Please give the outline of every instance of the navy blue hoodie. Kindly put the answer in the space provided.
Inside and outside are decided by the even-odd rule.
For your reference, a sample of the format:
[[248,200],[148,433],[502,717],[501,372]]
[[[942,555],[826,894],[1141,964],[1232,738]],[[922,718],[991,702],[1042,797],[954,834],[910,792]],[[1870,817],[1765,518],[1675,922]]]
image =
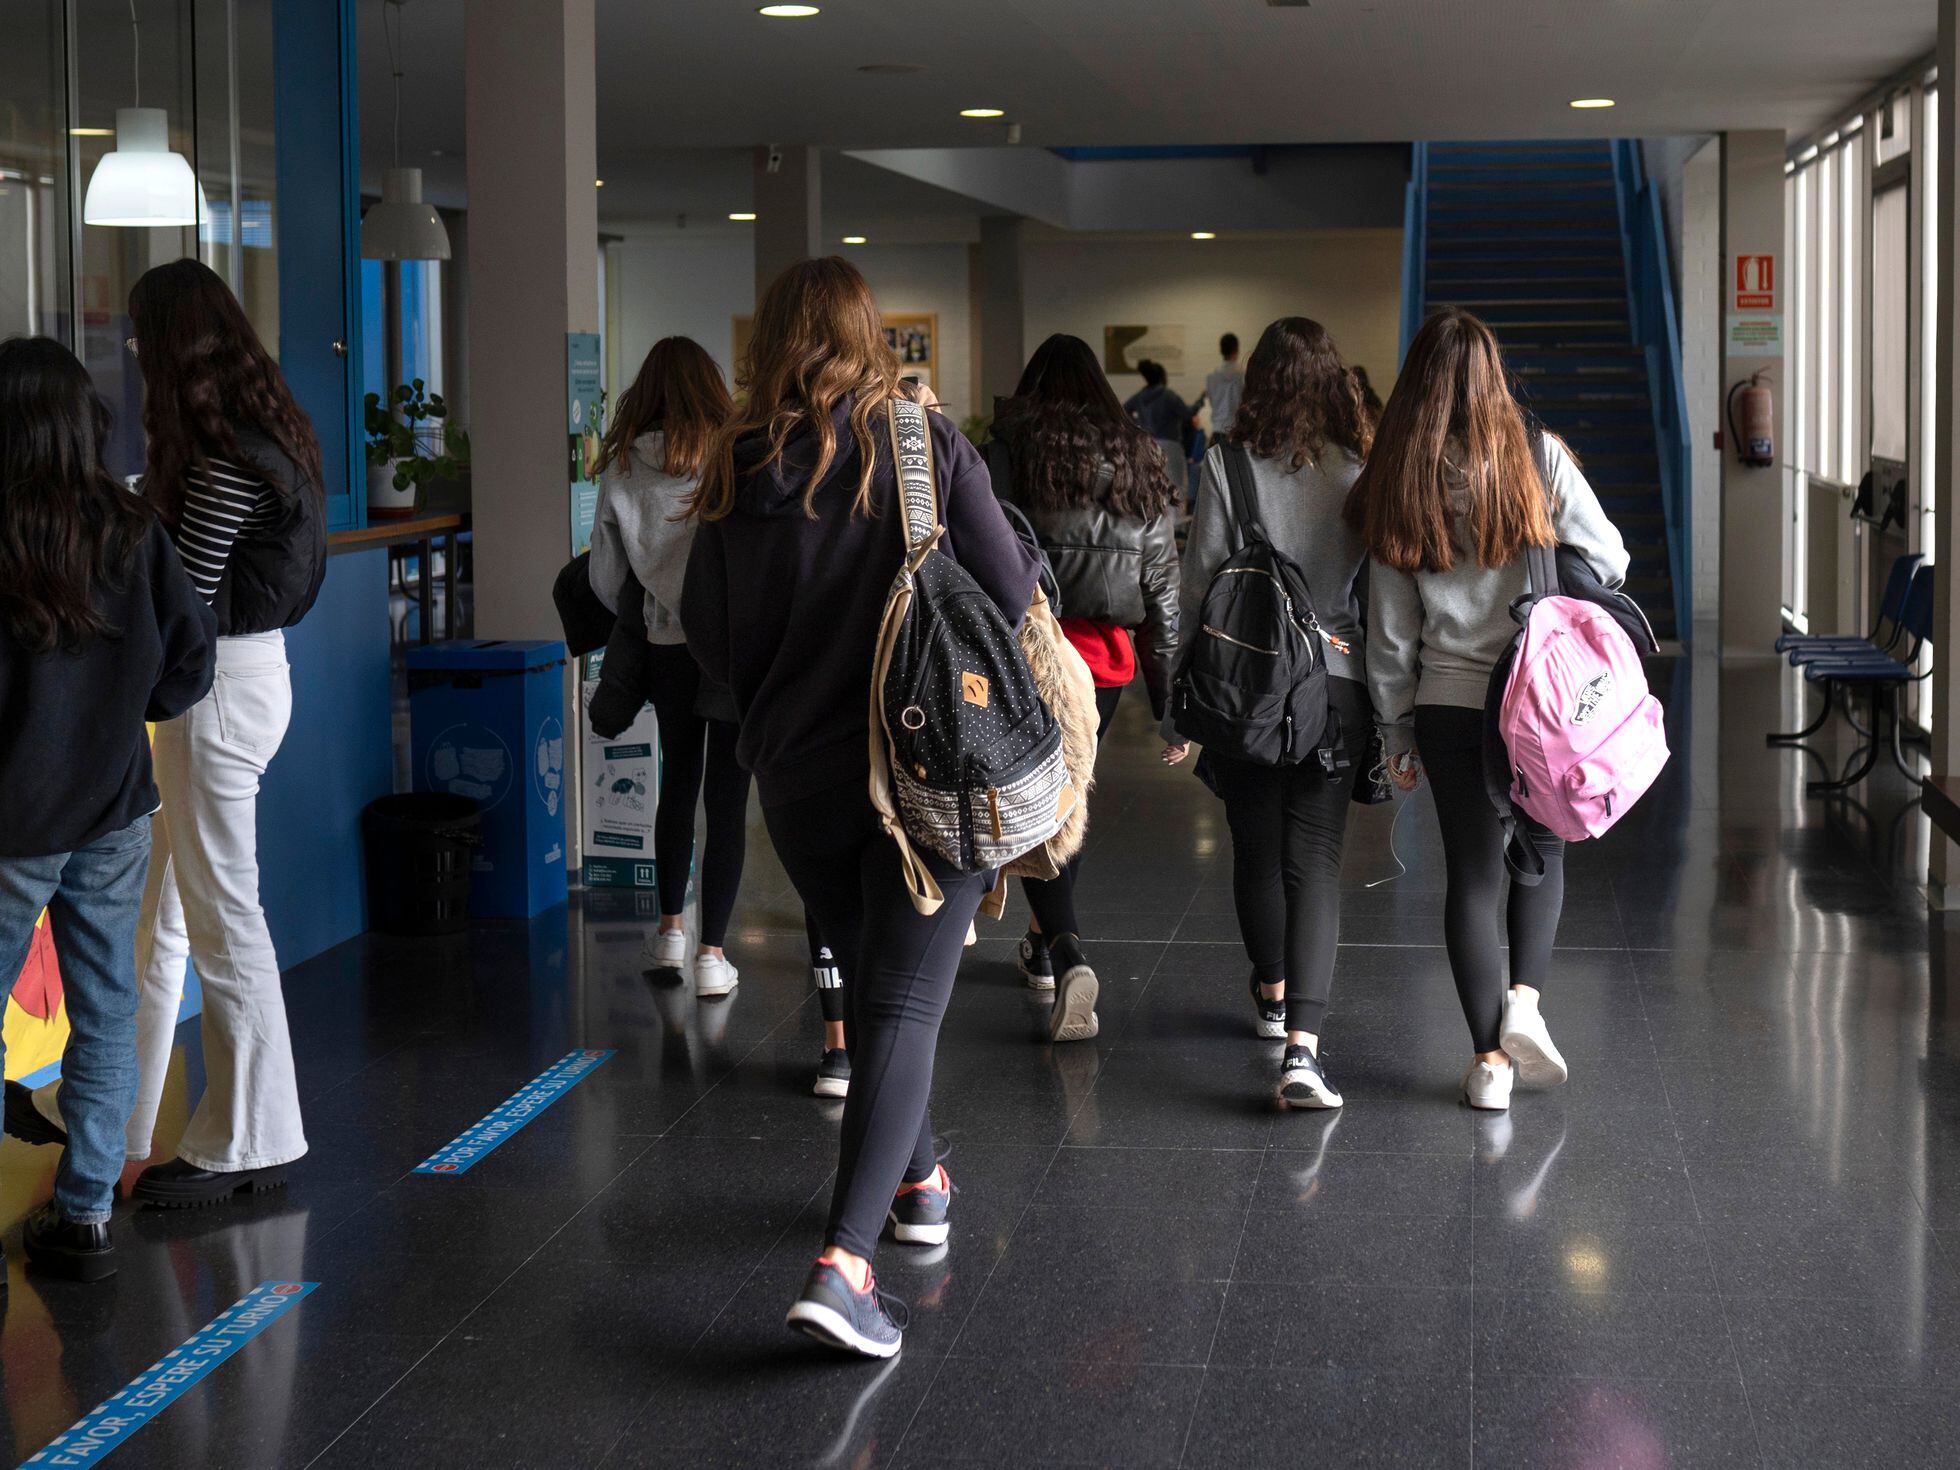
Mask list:
[[[783,805],[849,782],[868,782],[870,685],[876,633],[902,557],[902,524],[888,433],[879,418],[870,516],[852,512],[862,465],[844,404],[833,415],[838,451],[816,493],[814,521],[803,510],[803,492],[817,453],[815,432],[807,427],[791,438],[781,461],[758,469],[767,447],[759,435],[736,445],[737,501],[732,515],[699,526],[685,576],[680,620],[690,649],[707,674],[732,690],[740,717],[738,758],[755,775],[764,806]],[[983,460],[945,416],[927,413],[946,532],[940,543],[1016,626],[1025,617],[1039,565],[1010,527],[995,499]]]

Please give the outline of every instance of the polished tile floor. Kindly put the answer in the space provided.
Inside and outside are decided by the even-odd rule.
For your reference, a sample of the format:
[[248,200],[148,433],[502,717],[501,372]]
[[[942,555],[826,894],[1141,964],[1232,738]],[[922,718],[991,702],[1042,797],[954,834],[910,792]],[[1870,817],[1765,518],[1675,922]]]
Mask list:
[[[728,1003],[652,988],[636,969],[643,917],[599,901],[440,945],[364,939],[287,976],[313,1150],[286,1193],[217,1213],[119,1215],[123,1273],[94,1289],[24,1275],[11,1231],[0,1397],[17,1462],[260,1280],[313,1279],[319,1290],[116,1452],[128,1467],[411,1466],[1448,1466],[1953,1465],[1960,1416],[1960,1027],[1949,998],[1949,927],[1923,909],[1924,823],[1889,770],[1853,806],[1804,800],[1805,758],[1761,748],[1795,694],[1770,667],[1715,668],[1657,665],[1678,755],[1662,786],[1605,841],[1576,850],[1549,1018],[1576,1074],[1560,1093],[1522,1097],[1509,1117],[1471,1116],[1454,1099],[1467,1045],[1440,944],[1440,858],[1428,799],[1355,815],[1329,1063],[1349,1102],[1339,1116],[1274,1114],[1267,1102],[1276,1051],[1251,1037],[1220,809],[1188,774],[1161,771],[1134,698],[1108,744],[1081,900],[1103,987],[1101,1038],[1058,1050],[1011,966],[1011,924],[970,952],[940,1051],[934,1114],[959,1191],[949,1248],[882,1253],[881,1277],[912,1309],[905,1353],[884,1367],[831,1358],[779,1326],[818,1239],[840,1107],[808,1096],[817,1027],[795,905],[758,825],[734,949],[745,978]],[[410,1177],[409,1168],[574,1046],[617,1048],[606,1065],[464,1177]],[[10,1222],[47,1191],[52,1157],[10,1141],[0,1151],[0,1204]],[[187,1027],[169,1109],[200,1084],[195,1026]]]

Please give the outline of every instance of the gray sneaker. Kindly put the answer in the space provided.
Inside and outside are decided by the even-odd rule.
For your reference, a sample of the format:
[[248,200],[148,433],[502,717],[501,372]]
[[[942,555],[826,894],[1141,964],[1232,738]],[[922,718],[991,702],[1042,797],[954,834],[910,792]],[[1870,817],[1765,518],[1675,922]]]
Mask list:
[[904,1305],[880,1292],[874,1278],[868,1278],[865,1291],[854,1291],[841,1271],[829,1262],[818,1259],[813,1265],[802,1293],[786,1315],[785,1324],[830,1347],[877,1359],[893,1358],[903,1346]]

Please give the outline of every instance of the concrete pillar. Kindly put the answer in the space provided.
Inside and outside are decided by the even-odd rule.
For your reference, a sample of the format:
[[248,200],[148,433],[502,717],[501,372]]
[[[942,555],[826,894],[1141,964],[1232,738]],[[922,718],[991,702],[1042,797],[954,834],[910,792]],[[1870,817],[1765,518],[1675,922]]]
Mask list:
[[562,636],[551,598],[551,583],[570,552],[566,333],[598,331],[594,0],[472,0],[465,12],[465,104],[468,208],[467,257],[476,624],[479,637],[522,639]]
[[979,346],[979,388],[974,411],[991,416],[994,399],[1012,395],[1031,349],[1025,339],[1022,267],[1025,220],[1009,216],[989,216],[980,220],[980,241],[976,252],[974,273],[975,333]]
[[[1956,382],[1956,340],[1960,340],[1960,257],[1956,253],[1956,189],[1960,187],[1960,109],[1951,84],[1941,87],[1938,110],[1937,176],[1929,181],[1931,198],[1937,201],[1937,276],[1940,286],[1935,317],[1934,460],[1930,467],[1936,519],[1936,544],[1927,550],[1936,568],[1931,768],[1935,778],[1960,774],[1960,663],[1955,640],[1960,637],[1960,603],[1955,596],[1956,556],[1960,556],[1960,501],[1955,497],[1956,469],[1960,469],[1960,434],[1956,434],[1956,411],[1960,411],[1960,382]],[[1960,850],[1936,830],[1932,834],[1929,875],[1934,902],[1943,908],[1960,904]],[[1939,0],[1937,58],[1941,79],[1960,78],[1960,0]]]
[[767,144],[755,150],[753,204],[757,217],[754,227],[754,259],[757,303],[778,274],[790,265],[828,252],[822,235],[820,150],[813,147],[781,147]]
[[[1733,384],[1764,368],[1779,400],[1786,391],[1782,323],[1786,305],[1784,134],[1773,129],[1725,133],[1722,154],[1722,306],[1724,327],[1718,390],[1724,400]],[[1721,565],[1721,649],[1724,656],[1772,656],[1780,629],[1782,538],[1790,532],[1782,510],[1781,469],[1743,465],[1723,417]],[[1775,342],[1752,342],[1742,335],[1750,322],[1776,321]],[[1738,270],[1747,256],[1753,265],[1739,285]],[[1770,263],[1767,282],[1755,262],[1765,256]]]

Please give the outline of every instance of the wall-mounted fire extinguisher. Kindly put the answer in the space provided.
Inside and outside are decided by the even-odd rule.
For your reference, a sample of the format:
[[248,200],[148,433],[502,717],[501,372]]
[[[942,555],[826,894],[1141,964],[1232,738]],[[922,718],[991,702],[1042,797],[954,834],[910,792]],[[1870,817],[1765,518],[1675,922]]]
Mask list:
[[[1774,440],[1775,405],[1771,389],[1762,382],[1768,370],[1759,370],[1746,381],[1733,384],[1726,403],[1729,430],[1741,463],[1753,466],[1771,466],[1775,463]],[[1740,414],[1738,423],[1738,396],[1740,400]]]

